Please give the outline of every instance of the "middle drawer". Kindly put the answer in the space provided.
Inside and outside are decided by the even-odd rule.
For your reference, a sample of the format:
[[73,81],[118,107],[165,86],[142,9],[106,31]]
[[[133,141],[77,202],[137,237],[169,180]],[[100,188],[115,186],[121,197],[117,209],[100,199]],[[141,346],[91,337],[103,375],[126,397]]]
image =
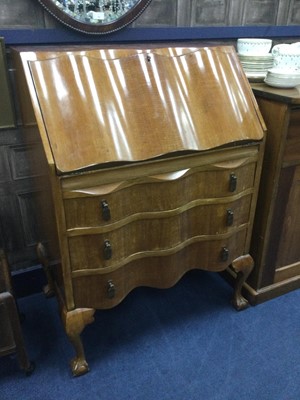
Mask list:
[[241,227],[245,228],[248,224],[251,200],[251,194],[233,202],[194,207],[180,213],[171,215],[167,212],[161,212],[159,216],[154,217],[150,212],[146,218],[130,221],[116,229],[101,233],[99,229],[76,230],[69,233],[69,244],[73,270],[95,268],[104,268],[115,264],[135,254],[143,252],[159,252],[189,245],[191,242],[230,235]]

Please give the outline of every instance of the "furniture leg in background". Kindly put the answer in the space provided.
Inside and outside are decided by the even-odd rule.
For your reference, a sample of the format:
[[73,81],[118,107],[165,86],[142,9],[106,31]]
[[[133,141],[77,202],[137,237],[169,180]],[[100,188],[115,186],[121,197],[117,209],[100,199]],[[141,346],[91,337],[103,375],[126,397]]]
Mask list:
[[8,263],[3,250],[0,250],[0,356],[16,353],[21,369],[23,369],[28,377],[33,372],[35,367],[34,363],[29,360],[25,346],[21,327],[19,314],[15,298],[13,294]]

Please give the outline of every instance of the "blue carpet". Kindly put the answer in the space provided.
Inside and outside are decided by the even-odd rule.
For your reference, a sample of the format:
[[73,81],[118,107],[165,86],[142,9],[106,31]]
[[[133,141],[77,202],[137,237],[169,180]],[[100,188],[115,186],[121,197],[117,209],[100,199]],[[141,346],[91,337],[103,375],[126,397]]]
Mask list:
[[300,290],[295,291],[242,312],[236,312],[230,305],[232,288],[216,274],[193,270],[171,289],[163,290],[144,288],[137,288],[118,306],[111,310],[97,311],[95,322],[86,328],[82,336],[91,372],[81,377],[73,378],[68,367],[69,360],[73,355],[73,350],[64,333],[57,311],[56,299],[45,299],[42,293],[20,299],[19,308],[26,316],[23,329],[30,358],[36,362],[36,371],[28,378],[19,370],[16,360],[10,357],[0,357],[0,400],[7,400],[127,400],[300,400]]

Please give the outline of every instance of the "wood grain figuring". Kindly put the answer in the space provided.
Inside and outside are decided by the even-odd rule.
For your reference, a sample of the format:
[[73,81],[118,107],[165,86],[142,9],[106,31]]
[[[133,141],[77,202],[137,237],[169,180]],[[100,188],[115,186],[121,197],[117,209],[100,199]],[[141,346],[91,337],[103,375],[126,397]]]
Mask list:
[[[284,221],[280,238],[281,236],[277,252],[278,253],[276,267],[277,268],[298,263],[300,264],[300,248],[299,244],[300,232],[300,214],[298,210],[299,209],[300,189],[300,166],[298,165],[294,170],[289,196],[284,215]],[[300,153],[297,159],[300,160]],[[300,268],[298,272],[300,273]]]
[[300,159],[300,137],[299,133],[300,119],[300,106],[299,109],[295,109],[291,111],[290,115],[289,128],[287,135],[287,141],[285,146],[284,155],[284,161],[285,165],[293,163],[298,163]]
[[[234,170],[237,177],[237,191],[233,194],[228,190],[231,170],[221,171],[217,170],[197,172],[190,171],[188,175],[177,180],[169,182],[159,181],[144,178],[137,180],[119,183],[112,185],[99,186],[91,189],[77,190],[72,193],[73,197],[64,201],[65,206],[66,224],[69,229],[83,227],[95,227],[99,225],[113,224],[122,219],[136,215],[145,215],[150,209],[152,214],[169,210],[169,214],[176,213],[197,205],[207,205],[217,203],[229,203],[248,193],[253,186],[255,175],[255,162]],[[104,199],[111,210],[111,219],[107,221],[102,220],[101,203]],[[167,191],[168,196],[164,196]]]
[[[236,258],[245,244],[245,238],[247,231],[243,230],[238,235],[234,235],[229,239],[213,240],[193,243],[189,246],[184,247],[179,251],[158,257],[152,256],[147,257],[142,260],[138,258],[127,263],[121,267],[103,274],[100,270],[94,271],[79,271],[73,273],[73,281],[74,295],[77,304],[80,304],[85,307],[107,308],[111,308],[118,304],[135,288],[141,286],[145,286],[159,288],[168,288],[174,285],[185,273],[191,269],[198,268],[203,270],[220,271],[224,270],[228,264]],[[112,280],[116,289],[115,297],[109,299],[107,295],[107,281]],[[222,261],[220,256],[223,245],[227,245],[230,253],[230,259],[227,261]]]
[[[131,161],[144,160],[177,151],[211,149],[236,140],[236,132],[239,132],[239,140],[254,140],[261,139],[261,127],[256,117],[252,99],[246,90],[242,96],[241,85],[246,86],[234,54],[225,49],[216,51],[212,48],[205,48],[191,51],[183,55],[163,54],[154,50],[144,51],[137,54],[135,50],[128,56],[120,58],[116,55],[112,58],[104,50],[98,55],[64,54],[54,58],[29,62],[30,70],[36,91],[39,97],[40,109],[57,167],[60,172],[68,172],[114,161]],[[226,70],[235,70],[231,75],[230,87],[227,81]],[[214,96],[199,96],[201,92],[208,93],[213,92]],[[227,113],[224,108],[229,104],[233,112]],[[71,95],[68,88],[72,88]]]

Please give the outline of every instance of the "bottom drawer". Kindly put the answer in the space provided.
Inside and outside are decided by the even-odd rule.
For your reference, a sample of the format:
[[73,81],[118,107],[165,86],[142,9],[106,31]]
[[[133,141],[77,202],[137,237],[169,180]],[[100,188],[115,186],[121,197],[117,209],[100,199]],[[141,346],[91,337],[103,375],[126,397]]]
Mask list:
[[233,260],[245,254],[245,243],[247,230],[246,229],[225,240],[207,241],[194,243],[173,254],[148,257],[134,260],[114,270],[106,269],[76,271],[72,273],[74,300],[76,308],[85,307],[100,309],[112,308],[123,300],[127,294],[135,288],[141,286],[145,286],[159,288],[167,288],[172,286],[188,271],[192,269],[200,269],[212,271],[220,271],[224,270],[231,264]]

